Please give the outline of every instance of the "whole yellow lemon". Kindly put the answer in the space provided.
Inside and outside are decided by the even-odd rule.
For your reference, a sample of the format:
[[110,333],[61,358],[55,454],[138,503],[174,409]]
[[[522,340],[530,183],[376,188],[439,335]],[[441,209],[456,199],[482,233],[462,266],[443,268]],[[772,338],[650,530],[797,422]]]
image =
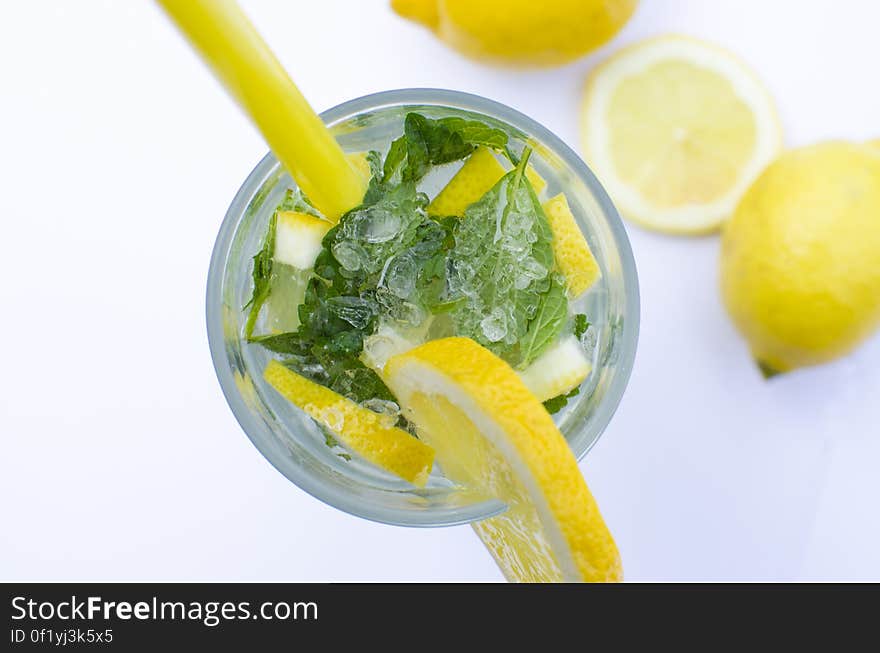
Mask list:
[[880,157],[868,146],[836,142],[829,142],[786,152],[766,169],[746,193],[723,232],[721,254],[721,288],[725,304],[739,330],[747,338],[753,356],[767,375],[825,362],[851,351],[880,325]]
[[639,0],[391,0],[392,8],[401,16],[424,24],[448,45],[468,56],[513,64],[544,66],[563,64],[584,55],[605,43],[619,31],[634,12]]

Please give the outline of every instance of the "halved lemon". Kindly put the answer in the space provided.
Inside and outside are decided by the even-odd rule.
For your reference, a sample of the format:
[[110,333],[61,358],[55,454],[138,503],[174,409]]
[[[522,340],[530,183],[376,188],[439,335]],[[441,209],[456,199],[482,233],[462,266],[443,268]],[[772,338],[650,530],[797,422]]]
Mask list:
[[292,371],[273,359],[264,370],[264,378],[275,390],[318,422],[333,432],[336,438],[343,446],[377,466],[418,486],[424,486],[433,465],[434,453],[431,447],[389,422],[388,417],[372,411]]
[[449,478],[473,490],[505,501],[508,507],[504,513],[472,525],[508,580],[518,582],[617,581],[623,579],[619,553],[568,445],[546,410],[509,365],[473,340],[455,337],[434,340],[388,360],[384,377],[411,421],[415,424],[422,441],[433,447],[442,469]]
[[782,149],[782,134],[774,103],[766,89],[746,64],[721,48],[692,38],[674,35],[651,39],[619,51],[598,67],[587,79],[582,109],[582,135],[585,156],[624,216],[648,228],[670,233],[696,234],[714,231],[732,214],[743,193]]

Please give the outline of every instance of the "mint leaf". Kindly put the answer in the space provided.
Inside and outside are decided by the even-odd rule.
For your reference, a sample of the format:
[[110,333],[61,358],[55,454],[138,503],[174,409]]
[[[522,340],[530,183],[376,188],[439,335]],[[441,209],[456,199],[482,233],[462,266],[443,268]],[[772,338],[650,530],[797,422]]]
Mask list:
[[369,150],[366,156],[371,178],[381,177],[383,166],[382,156],[380,152],[373,150]]
[[[439,131],[432,128],[436,123],[418,114],[411,113],[406,116],[404,127],[404,136],[407,148],[407,160],[403,175],[404,180],[417,181],[426,173],[432,162],[431,154],[428,143],[429,139],[435,143],[434,147],[440,155],[445,141]],[[450,144],[451,152],[444,153],[450,161],[467,156],[473,150],[459,138],[457,144]],[[459,152],[451,150],[457,146]]]
[[253,258],[253,289],[251,298],[243,309],[250,309],[245,326],[245,338],[250,340],[261,309],[270,293],[271,287],[270,283],[273,266],[277,214],[273,213],[270,219],[267,232],[262,247]]
[[363,345],[363,334],[350,331],[341,332],[333,336],[322,336],[301,327],[297,332],[262,337],[253,341],[269,350],[286,356],[280,362],[303,376],[359,403],[371,398],[394,400],[393,395],[377,374],[361,362],[358,357]]
[[391,183],[394,176],[401,169],[407,158],[407,140],[405,136],[402,136],[392,142],[383,165],[383,183]]
[[286,191],[285,196],[281,203],[277,207],[276,211],[293,211],[301,213],[305,213],[317,217],[323,217],[314,205],[306,197],[299,188],[293,188]]
[[558,412],[567,405],[569,399],[578,395],[580,391],[580,387],[576,387],[567,394],[559,395],[550,399],[546,400],[543,404],[547,410],[551,415]]
[[447,259],[448,251],[454,244],[453,231],[457,218],[451,217],[431,221],[432,227],[430,231],[430,240],[426,240],[425,247],[419,249],[418,254],[423,261],[418,272],[416,282],[416,301],[434,315],[450,311],[456,304],[457,300],[449,300],[448,295],[447,272]]
[[498,150],[506,150],[508,137],[504,131],[489,126],[479,121],[468,120],[458,117],[431,119],[417,113],[408,113],[404,122],[404,135],[392,142],[383,167],[383,183],[391,183],[395,181],[418,181],[427,173],[431,166],[445,164],[465,158],[478,146],[482,145]]
[[508,145],[508,137],[506,133],[498,128],[494,128],[480,121],[468,120],[458,117],[447,117],[437,121],[443,128],[459,135],[464,142],[474,145],[480,145],[502,151]]
[[[382,184],[377,185],[375,194],[370,194],[363,205],[343,216],[337,228],[326,235],[324,244],[330,255],[340,266],[339,270],[329,270],[329,275],[338,273],[350,281],[359,295],[370,291],[378,304],[380,319],[405,323],[409,326],[419,326],[435,308],[446,302],[446,251],[452,243],[453,220],[434,220],[426,215],[427,196],[417,191],[414,182],[404,182],[395,186]],[[318,275],[328,277],[322,271],[320,258],[315,270]]]
[[541,296],[537,313],[529,323],[526,333],[520,344],[520,359],[517,365],[521,369],[526,367],[536,359],[550,344],[556,340],[564,327],[567,319],[568,303],[564,283],[559,279],[554,277],[547,292]]
[[573,333],[579,340],[590,327],[590,322],[585,314],[576,314],[573,318]]
[[524,173],[531,153],[527,148],[514,170],[508,173],[482,198],[466,209],[464,217],[456,222],[453,233],[454,245],[448,256],[448,301],[458,302],[451,312],[455,333],[472,338],[515,366],[523,366],[538,356],[564,326],[567,313],[567,299],[553,273],[555,262],[552,245],[552,232],[538,200]]

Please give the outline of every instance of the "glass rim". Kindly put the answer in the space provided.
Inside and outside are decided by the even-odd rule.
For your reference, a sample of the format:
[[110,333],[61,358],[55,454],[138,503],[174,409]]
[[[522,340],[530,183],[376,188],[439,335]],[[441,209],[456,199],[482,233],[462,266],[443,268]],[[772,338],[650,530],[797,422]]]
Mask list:
[[[624,288],[625,315],[615,373],[591,420],[596,426],[597,434],[582,450],[574,452],[578,460],[582,460],[600,438],[617,409],[630,378],[637,347],[640,317],[639,289],[635,261],[624,225],[610,198],[593,173],[574,150],[552,132],[528,116],[503,104],[474,94],[437,88],[409,88],[377,92],[346,101],[319,114],[325,124],[332,125],[370,111],[410,105],[439,106],[486,114],[509,124],[553,150],[575,177],[585,185],[598,205],[612,235],[621,266]],[[206,315],[208,340],[213,365],[224,396],[237,421],[248,438],[273,467],[299,488],[326,504],[347,513],[381,523],[404,526],[436,527],[458,525],[489,518],[504,510],[504,503],[494,500],[403,515],[393,510],[359,503],[355,495],[321,483],[306,473],[292,475],[277,465],[271,452],[252,433],[259,428],[256,416],[241,395],[228,360],[223,330],[223,304],[221,292],[229,250],[239,224],[253,195],[277,166],[278,160],[270,150],[241,184],[227,210],[215,241],[209,268],[206,292]]]

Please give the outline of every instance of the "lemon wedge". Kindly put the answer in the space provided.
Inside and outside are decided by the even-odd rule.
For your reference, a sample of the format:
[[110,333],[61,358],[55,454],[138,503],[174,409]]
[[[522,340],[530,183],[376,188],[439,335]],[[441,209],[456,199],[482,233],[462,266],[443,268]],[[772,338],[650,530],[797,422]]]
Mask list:
[[264,379],[286,399],[300,408],[316,421],[332,431],[339,442],[349,450],[381,468],[417,486],[423,486],[427,480],[433,463],[434,453],[430,447],[405,431],[389,423],[389,418],[367,409],[335,392],[300,375],[273,360],[269,362],[264,371]]
[[321,250],[323,238],[333,225],[326,220],[304,213],[292,211],[278,211],[277,216],[275,239],[274,261],[302,270],[307,270],[312,268],[317,257]]
[[[466,208],[478,200],[496,184],[508,172],[490,148],[482,146],[474,151],[453,177],[428,206],[428,213],[437,216],[462,216]],[[525,174],[534,188],[536,195],[540,196],[547,185],[546,180],[531,166],[527,166]]]
[[425,443],[432,446],[445,474],[455,482],[504,501],[509,507],[504,513],[472,525],[508,580],[522,582],[618,581],[623,577],[618,551],[568,445],[545,409],[510,366],[473,340],[453,336],[432,341],[388,360],[384,377]]
[[767,165],[778,155],[782,146],[781,129],[772,98],[748,66],[729,53],[710,44],[683,36],[661,36],[623,49],[604,62],[587,79],[582,109],[582,131],[584,154],[624,216],[648,228],[669,233],[699,234],[714,231],[732,214],[739,199]]
[[445,216],[461,216],[469,205],[478,200],[505,175],[506,171],[490,149],[486,147],[478,147],[469,157],[453,177],[428,206],[428,213],[432,215]]
[[582,232],[578,226],[564,194],[560,193],[543,204],[543,208],[553,234],[553,248],[557,263],[566,280],[566,285],[569,298],[575,299],[588,290],[601,276],[601,271]]
[[270,295],[266,303],[266,325],[270,331],[276,333],[296,330],[300,323],[298,312],[299,305],[303,302],[312,268],[317,257],[321,250],[323,237],[332,226],[328,221],[305,213],[290,211],[279,211],[276,215],[274,261]]
[[519,372],[520,377],[526,386],[538,400],[542,402],[560,395],[567,394],[582,383],[590,374],[592,367],[579,341],[572,335],[561,338],[557,343],[553,344],[525,369]]

